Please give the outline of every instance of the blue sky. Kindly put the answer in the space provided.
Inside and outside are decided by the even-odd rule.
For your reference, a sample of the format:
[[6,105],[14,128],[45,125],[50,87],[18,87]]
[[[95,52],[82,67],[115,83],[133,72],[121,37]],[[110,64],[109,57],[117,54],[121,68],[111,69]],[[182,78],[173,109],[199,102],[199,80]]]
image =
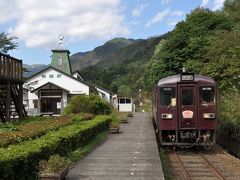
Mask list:
[[197,7],[205,7],[215,11],[222,8],[223,0],[80,0],[19,0],[0,0],[1,7],[0,16],[0,32],[5,32],[12,36],[17,36],[19,45],[18,50],[10,51],[9,54],[19,59],[22,59],[24,64],[49,64],[51,60],[51,49],[55,49],[58,44],[58,38],[59,34],[63,34],[65,47],[70,50],[72,54],[79,52],[83,52],[94,49],[96,47],[115,37],[119,37],[132,38],[136,39],[140,38],[144,39],[153,36],[160,35],[172,30],[175,26],[177,22],[184,20],[187,14]]

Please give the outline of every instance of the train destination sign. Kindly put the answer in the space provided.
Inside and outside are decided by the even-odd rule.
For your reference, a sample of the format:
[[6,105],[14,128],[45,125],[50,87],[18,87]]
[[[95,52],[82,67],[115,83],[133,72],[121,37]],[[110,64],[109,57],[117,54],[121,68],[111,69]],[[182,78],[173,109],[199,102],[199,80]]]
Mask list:
[[194,79],[194,74],[181,74],[181,81],[193,81]]

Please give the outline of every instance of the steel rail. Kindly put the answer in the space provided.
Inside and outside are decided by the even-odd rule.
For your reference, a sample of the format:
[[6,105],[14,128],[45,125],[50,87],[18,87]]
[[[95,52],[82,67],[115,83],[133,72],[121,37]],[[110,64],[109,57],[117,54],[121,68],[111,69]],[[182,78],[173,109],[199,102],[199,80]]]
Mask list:
[[225,176],[209,161],[203,154],[199,153],[202,158],[202,160],[203,158],[206,163],[207,161],[207,163],[211,169],[218,178],[222,180],[226,180]]
[[181,170],[183,173],[185,179],[187,180],[191,180],[191,178],[184,165],[178,154],[175,152],[174,153],[174,154],[177,160],[179,165],[180,165]]

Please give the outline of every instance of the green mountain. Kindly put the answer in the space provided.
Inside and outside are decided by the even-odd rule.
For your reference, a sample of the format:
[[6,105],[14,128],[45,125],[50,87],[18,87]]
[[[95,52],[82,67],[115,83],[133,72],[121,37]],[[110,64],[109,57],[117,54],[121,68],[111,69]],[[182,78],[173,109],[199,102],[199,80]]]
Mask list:
[[124,46],[109,53],[103,53],[101,58],[93,65],[80,69],[81,74],[85,80],[95,84],[99,85],[108,89],[123,96],[129,96],[137,93],[139,88],[140,89],[144,88],[143,76],[146,66],[147,62],[149,62],[153,54],[155,47],[160,41],[161,39],[166,38],[167,34],[160,36],[156,37],[152,37],[148,39],[142,40],[144,39],[132,41],[129,45]]
[[94,65],[106,59],[109,55],[113,55],[121,49],[138,41],[140,40],[129,39],[121,38],[115,38],[109,41],[108,41],[103,45],[95,48],[94,50],[82,53],[82,52],[77,53],[72,55],[71,58],[71,62],[73,71],[80,70],[90,65]]
[[24,72],[23,71],[23,76],[25,77],[29,77],[38,72],[48,67],[48,65],[41,64],[37,64],[31,65],[23,64],[23,67],[28,71]]

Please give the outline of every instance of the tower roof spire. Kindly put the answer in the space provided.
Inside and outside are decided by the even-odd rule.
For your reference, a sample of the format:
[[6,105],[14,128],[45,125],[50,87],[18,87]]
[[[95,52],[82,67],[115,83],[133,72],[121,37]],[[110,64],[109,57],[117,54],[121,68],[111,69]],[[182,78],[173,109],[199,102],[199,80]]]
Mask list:
[[63,43],[64,36],[61,34],[57,37],[59,38],[59,42],[57,48],[59,50],[65,50],[66,48]]
[[70,75],[72,75],[71,65],[70,60],[70,56],[69,58],[70,51],[66,49],[64,45],[63,46],[63,42],[64,36],[63,35],[59,35],[58,37],[59,39],[59,43],[56,49],[52,50],[52,59],[51,66],[52,66]]

